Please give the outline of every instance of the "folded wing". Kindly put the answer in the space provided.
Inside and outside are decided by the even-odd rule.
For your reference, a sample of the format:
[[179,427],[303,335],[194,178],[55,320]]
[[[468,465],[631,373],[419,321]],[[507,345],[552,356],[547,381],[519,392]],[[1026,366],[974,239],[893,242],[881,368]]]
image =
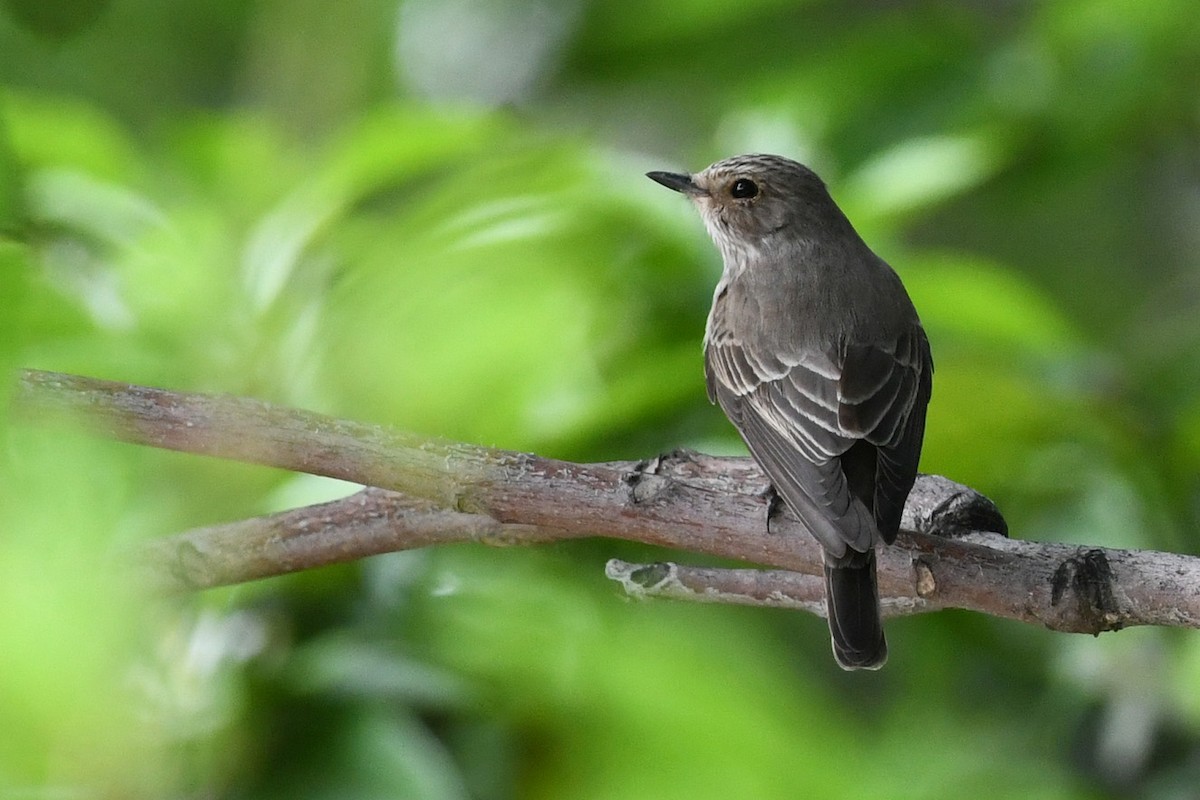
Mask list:
[[[831,556],[842,558],[848,549],[866,553],[877,534],[887,542],[894,540],[905,501],[915,478],[931,385],[932,362],[923,329],[916,322],[895,341],[882,344],[839,343],[825,351],[770,352],[750,347],[719,325],[719,318],[711,331],[706,350],[706,373],[709,395],[732,420],[780,496],[799,515]],[[860,441],[874,446],[874,467],[859,485],[850,485],[842,458]]]

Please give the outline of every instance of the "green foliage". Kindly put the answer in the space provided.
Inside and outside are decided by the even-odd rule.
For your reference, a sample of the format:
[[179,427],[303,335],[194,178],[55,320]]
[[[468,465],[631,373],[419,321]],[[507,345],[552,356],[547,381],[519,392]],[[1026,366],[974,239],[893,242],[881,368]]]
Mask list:
[[[698,345],[719,262],[691,209],[641,176],[649,168],[695,168],[732,153],[773,149],[813,163],[867,240],[902,273],[928,328],[938,366],[923,468],[975,485],[998,500],[1016,537],[1195,551],[1200,503],[1200,342],[1195,255],[1200,17],[1189,0],[1011,5],[824,3],[479,3],[472,0],[350,3],[119,2],[6,4],[0,24],[0,370],[55,369],[183,389],[243,394],[437,435],[579,459],[640,458],[681,445],[737,453],[734,432],[705,401]],[[1192,792],[1199,727],[1197,638],[1145,630],[1084,641],[954,612],[891,623],[892,662],[876,676],[839,673],[820,620],[758,610],[622,603],[600,574],[607,555],[657,558],[652,550],[598,541],[520,552],[476,546],[403,554],[184,599],[146,599],[115,565],[143,538],[327,498],[345,487],[259,469],[106,443],[0,416],[0,731],[0,794],[525,798],[554,797],[1177,797]]]

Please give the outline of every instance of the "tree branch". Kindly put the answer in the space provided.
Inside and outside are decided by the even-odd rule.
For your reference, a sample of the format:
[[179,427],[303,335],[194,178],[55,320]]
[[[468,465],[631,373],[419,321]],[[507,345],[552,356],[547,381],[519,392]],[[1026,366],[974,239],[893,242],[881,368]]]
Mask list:
[[[96,432],[118,440],[328,476],[375,486],[338,501],[223,525],[199,528],[146,544],[137,562],[163,588],[200,588],[249,580],[392,551],[459,541],[520,545],[593,536],[610,537],[769,566],[775,570],[724,570],[668,564],[641,566],[610,561],[607,572],[632,594],[785,606],[823,613],[820,547],[787,512],[765,528],[764,478],[750,459],[720,458],[681,451],[648,461],[577,464],[522,453],[429,439],[242,398],[183,393],[62,374],[26,370],[13,397],[17,410],[35,418],[80,418]],[[1096,633],[1137,624],[1200,628],[1200,558],[1149,551],[1132,551],[1008,540],[996,507],[975,491],[938,476],[920,476],[906,507],[903,529],[896,544],[878,553],[879,581],[887,614],[901,614],[956,607],[1039,624],[1061,631]]]

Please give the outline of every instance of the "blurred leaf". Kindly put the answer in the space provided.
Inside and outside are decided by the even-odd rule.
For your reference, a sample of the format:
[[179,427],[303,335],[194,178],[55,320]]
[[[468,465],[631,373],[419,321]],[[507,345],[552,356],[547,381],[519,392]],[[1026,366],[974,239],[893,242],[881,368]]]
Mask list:
[[[535,138],[511,143],[503,160],[461,154],[411,183],[400,177],[391,205],[398,210],[385,225],[374,207],[360,207],[340,227],[338,244],[358,268],[340,279],[329,301],[322,343],[330,380],[363,415],[460,438],[495,442],[501,431],[510,431],[509,444],[556,440],[614,413],[636,416],[679,401],[684,390],[699,396],[700,365],[694,356],[703,325],[698,315],[687,335],[692,358],[680,359],[680,349],[651,340],[659,300],[646,284],[659,279],[639,272],[631,254],[655,239],[648,227],[618,211],[623,201],[606,195],[604,181],[588,171],[585,153],[565,143],[554,146]],[[644,383],[651,361],[667,368],[653,392]],[[420,204],[409,204],[411,193],[419,191]],[[676,381],[690,372],[693,381]]]
[[[870,735],[851,720],[825,724],[833,712],[818,692],[800,691],[805,679],[782,669],[787,654],[764,641],[749,617],[732,610],[654,603],[636,606],[615,603],[609,589],[597,591],[576,582],[551,555],[517,551],[497,570],[487,550],[458,548],[442,553],[423,612],[430,617],[420,629],[433,657],[493,688],[500,712],[546,747],[537,752],[537,770],[529,772],[524,797],[616,797],[633,785],[653,797],[723,797],[838,796],[855,784],[861,750],[852,743]],[[821,652],[826,651],[825,633],[819,632]]]
[[1057,360],[1082,356],[1082,338],[1054,303],[1022,275],[976,256],[949,253],[905,256],[902,275],[935,345],[941,337],[958,344],[968,341],[1001,350],[1010,355],[1036,355]]
[[85,171],[97,180],[119,183],[136,181],[142,179],[141,159],[127,133],[115,119],[86,101],[69,97],[54,97],[11,91],[3,97],[13,149],[20,163],[30,169],[45,167],[70,168]]
[[[27,248],[0,237],[0,298],[5,298],[6,311],[0,314],[0,375],[8,376],[18,367],[30,330],[24,313],[31,269]],[[8,399],[13,387],[13,380],[4,380],[0,385],[0,438],[6,434],[9,403]]]
[[288,665],[288,682],[301,693],[328,693],[370,703],[386,700],[435,708],[441,710],[462,704],[467,688],[454,676],[416,661],[399,651],[357,641],[345,634],[332,634],[308,643],[294,653]]
[[994,132],[976,135],[928,137],[903,141],[862,165],[855,175],[838,187],[839,200],[852,219],[869,222],[870,215],[886,217],[918,211],[973,188],[993,174],[1003,164],[1000,143]]
[[16,235],[23,226],[24,214],[21,192],[23,176],[10,140],[5,105],[6,98],[0,94],[0,242],[4,237]]
[[9,12],[25,27],[38,35],[54,40],[65,39],[78,34],[90,27],[102,15],[109,5],[109,0],[6,0],[5,4]]
[[273,782],[257,788],[256,796],[287,798],[301,796],[318,800],[352,797],[368,799],[417,798],[433,800],[468,800],[467,790],[442,744],[414,718],[376,706],[364,706],[322,737],[321,746],[284,775],[273,775]]
[[6,533],[0,553],[0,648],[5,654],[0,672],[0,694],[7,698],[0,711],[0,725],[22,735],[5,737],[0,748],[0,774],[22,786],[46,781],[106,787],[119,794],[153,785],[169,774],[169,767],[146,769],[142,759],[158,747],[147,730],[136,724],[136,706],[123,683],[154,610],[124,581],[110,550],[124,504],[127,482],[114,448],[78,440],[63,429],[50,432],[9,432],[5,440],[5,460],[0,463],[0,526]]

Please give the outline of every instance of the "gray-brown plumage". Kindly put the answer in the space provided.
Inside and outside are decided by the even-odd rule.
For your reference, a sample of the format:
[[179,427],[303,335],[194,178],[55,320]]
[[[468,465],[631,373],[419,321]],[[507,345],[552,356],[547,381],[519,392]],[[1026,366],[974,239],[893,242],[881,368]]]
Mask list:
[[705,360],[708,395],[730,418],[778,494],[823,546],[829,620],[835,656],[844,669],[878,669],[887,658],[876,583],[874,546],[894,541],[905,501],[916,477],[934,364],[917,314],[897,274],[864,243],[814,172],[799,163],[773,155],[745,155],[721,161],[694,175],[654,172],[647,176],[694,199],[725,263],[705,332]]

